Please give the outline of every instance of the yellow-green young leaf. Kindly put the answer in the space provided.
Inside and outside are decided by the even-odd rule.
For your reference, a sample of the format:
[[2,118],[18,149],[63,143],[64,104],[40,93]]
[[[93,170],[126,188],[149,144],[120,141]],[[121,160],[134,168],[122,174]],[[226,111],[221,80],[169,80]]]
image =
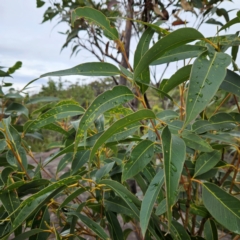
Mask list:
[[239,208],[240,204],[240,200],[229,194],[219,187],[212,183],[206,183],[203,183],[203,194],[202,196],[204,205],[212,216],[217,220],[217,222],[224,226],[228,230],[237,234],[240,234],[240,213]]
[[140,214],[140,225],[142,234],[144,237],[148,227],[148,226],[154,204],[158,196],[160,190],[164,182],[164,171],[161,169],[155,176],[151,182],[146,192],[141,205]]
[[207,50],[206,47],[199,46],[193,45],[184,45],[179,47],[178,47],[175,49],[168,51],[158,59],[150,64],[153,65],[158,65],[166,63],[168,63],[185,59],[197,57],[198,56],[203,52]]
[[170,230],[170,228],[172,217],[172,207],[175,203],[175,200],[178,194],[178,189],[179,181],[182,171],[185,160],[186,148],[184,141],[180,138],[174,135],[172,135],[168,128],[168,126],[167,126],[163,129],[162,134],[162,143],[164,163],[165,183],[166,190],[167,208],[168,226]]
[[31,131],[37,129],[39,129],[45,126],[55,122],[60,119],[69,117],[79,115],[84,113],[84,109],[80,106],[75,104],[66,104],[58,106],[57,106],[52,109],[51,109],[39,116],[36,120],[30,121],[27,122],[24,126],[24,132]]
[[[136,65],[137,66],[143,55],[148,51],[150,42],[151,42],[152,37],[155,32],[151,27],[147,28],[141,37],[138,43],[134,56],[134,69]],[[146,85],[142,85],[141,82],[143,82],[149,84],[150,82],[150,71],[148,66],[139,76],[139,77],[138,81],[141,83],[137,83],[140,87],[142,93],[144,93],[147,89],[148,88]]]
[[141,73],[145,71],[148,66],[154,61],[159,58],[165,53],[170,50],[178,47],[194,40],[204,38],[204,37],[201,33],[196,30],[192,28],[183,28],[175,31],[166,36],[161,39],[155,44],[143,55],[141,59],[135,67],[134,70],[134,79],[137,80]]
[[132,152],[129,160],[124,164],[122,178],[122,182],[123,182],[130,178],[134,176],[144,169],[147,164],[151,161],[154,154],[154,143],[151,141],[147,140],[143,140],[134,148]]
[[86,133],[87,130],[91,125],[100,115],[109,110],[115,107],[131,100],[135,97],[134,96],[130,89],[124,86],[117,86],[110,90],[109,90],[105,92],[100,95],[94,100],[80,120],[75,140],[75,152],[77,148],[79,143],[83,138]]
[[218,240],[218,234],[216,226],[213,220],[209,219],[205,222],[204,227],[204,235],[205,239],[212,240]]
[[113,134],[117,133],[123,129],[123,128],[128,126],[134,123],[144,119],[153,119],[155,118],[155,114],[150,110],[146,110],[148,109],[144,110],[140,110],[132,114],[130,114],[117,121],[110,126],[97,140],[94,145],[91,152],[90,156],[90,160],[93,159],[94,156],[99,147],[107,141]]
[[55,76],[66,76],[73,75],[92,76],[109,76],[120,75],[120,72],[118,68],[113,65],[109,63],[101,62],[93,62],[89,63],[85,63],[81,64],[69,69],[57,71],[46,73],[40,76],[40,78],[44,77]]
[[195,172],[193,178],[206,172],[210,170],[220,161],[221,157],[221,152],[216,150],[213,151],[209,153],[204,153],[199,156],[196,161],[195,168]]
[[189,86],[186,101],[186,115],[185,122],[184,126],[185,126],[197,117],[199,113],[203,111],[215,94],[219,88],[226,75],[226,70],[227,66],[231,63],[231,57],[224,53],[219,52],[215,52],[214,50],[209,47],[209,51],[202,54],[196,59],[192,67]]
[[71,16],[71,21],[72,27],[74,27],[74,23],[77,19],[82,18],[86,19],[88,21],[97,25],[102,28],[105,36],[112,40],[118,40],[118,33],[115,27],[111,26],[110,23],[110,22],[104,14],[97,10],[93,8],[89,7],[80,7],[72,11]]
[[239,82],[240,80],[240,76],[236,73],[230,70],[227,70],[227,72],[226,76],[224,80],[220,86],[221,89],[223,90],[237,95],[240,96],[240,86]]

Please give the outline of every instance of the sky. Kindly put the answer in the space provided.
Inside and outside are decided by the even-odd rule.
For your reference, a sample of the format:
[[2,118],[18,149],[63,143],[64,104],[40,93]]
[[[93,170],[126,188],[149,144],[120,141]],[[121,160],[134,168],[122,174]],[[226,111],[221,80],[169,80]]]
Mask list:
[[[36,0],[0,0],[0,66],[10,67],[17,61],[22,61],[23,67],[13,74],[14,79],[6,78],[5,81],[12,82],[17,89],[20,89],[32,80],[47,72],[55,71],[69,68],[85,62],[94,60],[89,53],[82,51],[75,57],[70,58],[71,52],[71,48],[66,48],[60,53],[61,48],[65,41],[65,35],[58,34],[59,30],[63,32],[67,30],[67,25],[61,24],[56,26],[57,19],[52,22],[48,22],[41,24],[43,14],[46,8],[45,6],[41,8],[36,8]],[[208,24],[203,24],[200,30],[206,36],[210,36],[216,32],[216,27]],[[40,90],[42,85],[47,82],[47,78],[42,78],[31,85],[32,87],[29,91],[36,92]],[[233,5],[230,1],[221,6],[230,9],[240,10],[240,0],[235,0]],[[67,79],[73,82],[77,79],[87,79],[84,77],[65,77],[63,80]],[[234,32],[239,30],[240,24],[231,29]],[[236,16],[236,11],[231,12],[230,19]],[[224,23],[222,16],[216,20],[222,20]],[[135,47],[133,42],[133,48]]]

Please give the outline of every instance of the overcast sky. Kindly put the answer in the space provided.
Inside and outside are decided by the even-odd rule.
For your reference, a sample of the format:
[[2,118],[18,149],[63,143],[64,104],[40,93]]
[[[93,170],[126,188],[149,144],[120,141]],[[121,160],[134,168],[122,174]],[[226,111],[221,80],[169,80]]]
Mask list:
[[[14,80],[5,79],[15,83],[19,89],[31,80],[38,77],[42,74],[47,72],[70,68],[84,62],[94,60],[85,52],[81,52],[75,57],[70,58],[71,50],[70,48],[63,50],[60,54],[60,50],[65,40],[65,35],[58,34],[58,30],[64,32],[67,28],[67,26],[63,24],[55,27],[56,22],[49,22],[41,24],[43,14],[46,8],[45,6],[39,9],[36,8],[36,0],[0,0],[0,66],[10,67],[17,61],[23,61],[23,67],[14,73]],[[200,29],[206,37],[216,33],[216,26],[212,26],[208,24],[204,24]],[[240,10],[240,0],[235,0],[233,5],[230,1],[221,6],[230,9],[235,9]],[[46,79],[40,79],[32,85],[35,92],[40,89],[42,84],[48,80]],[[233,32],[239,30],[240,24],[232,29]],[[72,81],[73,81],[79,77],[66,77]],[[232,13],[231,18],[236,17],[236,11]],[[221,20],[222,18],[217,19]]]

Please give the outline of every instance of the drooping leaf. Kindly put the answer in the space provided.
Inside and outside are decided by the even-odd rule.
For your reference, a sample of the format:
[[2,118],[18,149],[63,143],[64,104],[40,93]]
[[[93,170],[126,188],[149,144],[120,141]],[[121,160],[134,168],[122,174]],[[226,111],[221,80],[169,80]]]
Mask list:
[[230,56],[224,53],[215,52],[212,48],[208,54],[209,60],[207,58],[207,52],[200,55],[195,61],[192,67],[189,86],[186,101],[186,111],[185,126],[197,117],[200,112],[203,111],[209,102],[215,94],[225,77],[226,73],[226,67],[230,64],[231,60]]
[[185,239],[183,240],[187,239],[185,240],[191,240],[191,238],[184,228],[180,223],[176,221],[172,221],[170,229],[171,237],[172,235],[173,239],[180,240]]
[[201,33],[194,29],[188,28],[182,28],[173,32],[166,36],[161,39],[148,50],[143,56],[137,65],[135,66],[134,71],[134,79],[138,80],[137,79],[140,75],[152,62],[159,58],[165,53],[170,50],[178,47],[194,40],[203,38],[203,36]]
[[80,120],[75,140],[75,151],[77,148],[78,144],[85,134],[87,130],[94,121],[95,120],[102,114],[110,109],[111,109],[123,103],[130,101],[134,96],[130,89],[124,86],[117,86],[110,90],[109,90],[100,95],[94,100]]
[[88,227],[101,239],[107,239],[105,240],[109,239],[109,237],[101,226],[94,221],[90,218],[77,212],[70,212],[69,215],[74,216],[76,216],[78,218]]
[[91,160],[94,156],[95,153],[99,147],[103,144],[114,134],[122,130],[123,128],[128,126],[134,123],[144,119],[153,119],[155,118],[155,114],[150,110],[146,110],[140,110],[132,114],[130,114],[117,121],[110,126],[97,140],[94,145],[91,152],[90,159]]
[[183,167],[185,161],[186,147],[184,141],[180,138],[174,135],[172,135],[167,126],[163,129],[162,134],[162,143],[164,163],[165,182],[166,192],[167,206],[168,226],[170,230],[170,228],[172,217],[172,208],[175,203],[175,200],[177,196],[178,192],[178,186]]
[[167,211],[167,207],[166,198],[164,198],[159,204],[156,210],[155,214],[158,216],[163,214]]
[[240,96],[240,84],[239,86],[240,76],[238,74],[228,69],[227,72],[226,76],[224,80],[220,86],[221,89],[226,91],[237,95]]
[[[155,31],[151,28],[150,27],[145,30],[138,43],[134,56],[134,67],[137,66],[143,55],[148,51],[150,42]],[[150,83],[150,71],[148,66],[139,76],[139,81],[141,82]],[[137,84],[141,87],[140,88],[142,93],[143,93],[147,90],[147,86],[143,85],[140,83]]]
[[37,129],[39,129],[45,126],[55,122],[55,121],[60,119],[69,117],[79,115],[84,113],[84,109],[80,106],[75,104],[63,104],[65,105],[61,105],[54,107],[55,108],[49,110],[41,115],[35,120],[31,121],[28,121],[24,126],[24,132],[31,131]]
[[195,166],[195,172],[193,178],[206,172],[210,170],[218,163],[221,158],[221,152],[215,150],[209,153],[204,153],[197,158]]
[[74,26],[74,22],[78,19],[80,18],[84,18],[85,19],[91,23],[94,23],[102,28],[105,36],[112,40],[118,40],[118,32],[114,26],[113,28],[110,24],[110,21],[108,20],[104,14],[97,10],[93,8],[87,7],[80,7],[72,11],[71,16],[71,22],[72,26]]
[[197,57],[203,52],[207,50],[207,48],[205,47],[193,45],[183,45],[172,50],[168,51],[165,53],[159,58],[151,63],[151,65],[158,65],[172,62],[186,59],[191,58]]
[[112,239],[120,240],[124,240],[124,237],[123,232],[116,215],[112,212],[111,211],[107,211],[106,213],[106,217],[107,217],[110,229],[110,231]]
[[158,196],[160,190],[164,182],[164,171],[161,169],[155,176],[151,182],[146,192],[141,205],[140,214],[140,225],[142,234],[144,237],[148,227],[148,226],[154,204]]
[[167,93],[185,81],[187,81],[189,79],[192,67],[192,65],[188,65],[179,69],[176,73],[172,75],[170,79],[168,79],[161,90]]
[[60,76],[58,77],[65,76],[75,75],[88,76],[109,76],[120,75],[120,73],[119,69],[115,66],[109,63],[101,62],[92,62],[90,63],[85,63],[81,64],[69,69],[52,72],[46,73],[40,76],[40,78],[54,76]]
[[132,150],[131,155],[129,160],[124,164],[122,177],[122,181],[126,181],[127,179],[131,178],[137,174],[144,169],[146,165],[150,162],[154,154],[154,142],[148,140],[144,140],[141,142]]
[[237,234],[240,234],[240,211],[239,213],[240,200],[224,191],[224,190],[212,183],[205,182],[207,183],[203,183],[203,194],[202,196],[204,205],[213,217],[222,225],[228,230]]
[[59,98],[55,97],[49,97],[43,96],[45,97],[37,97],[31,98],[28,100],[26,102],[27,105],[40,103],[43,102],[52,102],[59,101]]
[[[39,228],[34,228],[36,229],[32,229],[23,233],[19,235],[14,238],[11,239],[14,240],[22,240],[29,239],[29,237],[33,237],[31,236],[42,233],[44,230]],[[36,239],[35,237],[34,239]]]
[[205,22],[205,23],[217,25],[223,26],[223,24],[219,21],[214,20],[216,19],[211,18],[209,19]]
[[97,170],[97,171],[94,176],[96,179],[96,181],[98,181],[107,174],[111,171],[115,163],[116,162],[112,162],[110,163],[104,165],[104,166]]
[[204,225],[204,236],[206,239],[213,240],[218,240],[218,234],[216,226],[213,220],[209,219],[208,219]]
[[8,74],[8,73],[1,70],[0,71],[0,77],[10,77],[12,76]]
[[21,61],[17,61],[13,66],[8,69],[7,73],[12,74],[17,70],[22,67],[22,62]]
[[232,26],[233,25],[240,23],[240,13],[238,10],[237,15],[238,16],[234,18],[228,22],[221,28],[220,27],[219,32]]

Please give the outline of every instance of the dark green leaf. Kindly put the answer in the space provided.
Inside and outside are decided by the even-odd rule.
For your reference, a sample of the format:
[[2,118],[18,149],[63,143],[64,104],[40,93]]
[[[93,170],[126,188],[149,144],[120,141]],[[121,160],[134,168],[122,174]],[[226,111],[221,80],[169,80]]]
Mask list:
[[202,195],[204,205],[213,217],[222,225],[230,231],[236,233],[236,234],[240,234],[240,211],[239,213],[240,200],[229,194],[219,187],[212,183],[206,183],[203,183],[203,197]]
[[164,182],[164,171],[161,169],[155,176],[151,182],[143,199],[140,212],[140,225],[142,234],[144,237],[147,230],[149,222],[155,202],[158,196],[160,190]]
[[107,211],[106,214],[107,219],[109,224],[110,230],[111,235],[112,239],[117,240],[123,240],[124,238],[121,226],[120,225],[116,215],[112,212],[111,211]]
[[22,67],[22,62],[21,61],[17,61],[13,66],[8,69],[7,73],[12,74],[17,70]]
[[55,97],[49,97],[43,96],[45,97],[37,97],[31,98],[27,101],[26,102],[27,105],[40,103],[45,102],[52,102],[59,101],[59,98]]
[[120,75],[120,72],[118,68],[113,65],[109,63],[101,62],[92,62],[90,63],[85,63],[81,64],[69,69],[52,72],[46,73],[40,76],[40,78],[54,76],[60,76],[58,77],[65,76],[75,75],[88,76],[109,76]]
[[133,150],[131,154],[130,159],[124,164],[122,177],[122,181],[125,181],[130,178],[134,176],[144,169],[149,162],[151,161],[154,154],[154,143],[148,140],[144,140],[138,144]]
[[5,112],[7,113],[11,113],[13,115],[18,116],[18,114],[22,114],[26,116],[28,118],[29,111],[26,107],[21,104],[17,103],[12,103],[6,108]]
[[172,221],[171,223],[170,232],[171,232],[171,236],[172,236],[174,240],[191,240],[190,236],[186,231],[182,225],[176,221]]
[[[13,240],[21,240],[30,239],[28,238],[32,236],[43,232],[43,230],[38,228],[36,228],[31,230],[30,230],[19,235],[12,239]],[[34,239],[36,239],[35,237]]]
[[[230,56],[224,53],[219,53],[209,49],[210,51],[209,53],[205,52],[198,57],[193,64],[190,78],[190,82],[186,102],[186,111],[185,126],[197,117],[200,112],[203,111],[217,91],[219,87],[224,79],[226,75],[226,67],[230,64],[231,60]],[[207,55],[210,59],[208,61]],[[217,77],[218,81],[215,80]]]
[[164,163],[165,183],[166,190],[167,208],[167,213],[169,225],[168,226],[170,230],[170,226],[172,217],[172,208],[175,203],[175,200],[178,194],[178,187],[180,178],[185,160],[186,148],[184,141],[180,138],[174,135],[172,135],[167,126],[163,129],[162,134],[162,143]]
[[209,219],[208,219],[204,225],[204,236],[206,239],[213,240],[218,240],[218,234],[216,226],[213,220]]
[[141,59],[134,69],[134,80],[138,78],[142,72],[144,72],[149,65],[151,63],[159,58],[165,53],[170,50],[178,47],[192,41],[203,38],[203,36],[201,33],[194,29],[188,28],[183,28],[175,31],[166,36],[161,39],[148,50]]

